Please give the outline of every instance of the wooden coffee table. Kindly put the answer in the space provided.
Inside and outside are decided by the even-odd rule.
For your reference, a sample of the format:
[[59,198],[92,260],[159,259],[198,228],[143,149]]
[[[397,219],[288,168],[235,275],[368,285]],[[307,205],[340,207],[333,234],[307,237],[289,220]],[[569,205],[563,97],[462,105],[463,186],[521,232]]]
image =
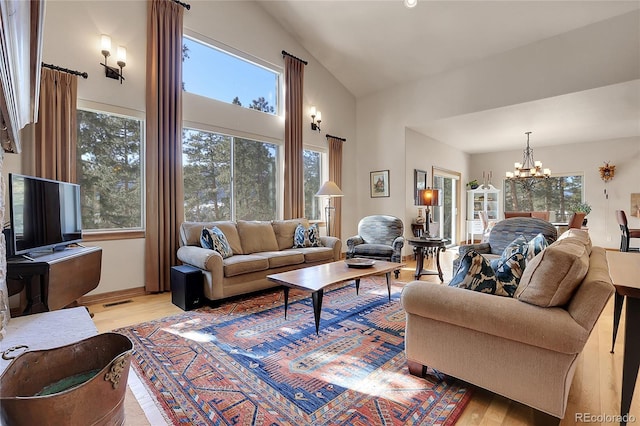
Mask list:
[[376,260],[372,267],[362,268],[349,267],[344,260],[290,271],[277,274],[268,275],[267,278],[284,286],[285,318],[287,314],[289,289],[294,288],[312,292],[312,297],[314,313],[316,332],[318,334],[324,288],[328,286],[346,281],[355,280],[357,294],[361,278],[373,275],[385,274],[389,297],[391,301],[391,272],[404,266],[407,264]]

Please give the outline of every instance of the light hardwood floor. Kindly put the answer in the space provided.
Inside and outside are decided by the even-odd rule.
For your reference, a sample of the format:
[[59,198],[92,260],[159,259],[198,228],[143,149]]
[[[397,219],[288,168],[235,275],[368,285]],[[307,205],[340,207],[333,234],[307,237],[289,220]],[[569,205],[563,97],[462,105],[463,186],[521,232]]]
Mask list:
[[[585,424],[577,416],[619,415],[624,337],[624,318],[621,322],[614,354],[610,354],[613,313],[612,299],[596,325],[579,359],[569,397],[568,406],[565,417],[560,424],[564,426]],[[171,297],[169,293],[158,294],[131,298],[131,302],[107,307],[100,305],[89,305],[89,311],[94,314],[93,319],[99,331],[103,332],[183,312],[182,310],[171,303]],[[462,425],[499,425],[510,426],[540,424],[539,420],[534,420],[534,410],[482,389],[474,387],[474,393],[457,424]],[[138,407],[127,407],[127,424],[136,426],[146,424]],[[445,282],[451,279],[451,264],[454,254],[451,249],[442,254],[441,263],[445,276]],[[640,386],[636,385],[636,393],[631,409],[630,415],[635,416],[635,424],[640,424]],[[400,281],[412,281],[416,262],[409,261],[408,266],[401,271]],[[423,276],[421,280],[438,282],[437,276]],[[425,267],[430,268],[434,266],[431,259],[425,262]],[[590,422],[590,424],[616,424],[611,422]],[[494,360],[498,362],[517,362],[517,360]]]

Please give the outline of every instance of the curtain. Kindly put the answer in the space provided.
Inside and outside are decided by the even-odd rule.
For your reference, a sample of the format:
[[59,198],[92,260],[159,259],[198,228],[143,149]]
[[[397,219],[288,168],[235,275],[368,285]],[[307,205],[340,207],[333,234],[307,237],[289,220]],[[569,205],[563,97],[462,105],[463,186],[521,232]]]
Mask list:
[[149,0],[148,5],[146,107],[147,112],[146,129],[146,222],[145,249],[145,289],[149,292],[160,292],[170,290],[170,267],[177,263],[176,254],[178,247],[180,223],[184,220],[184,205],[181,134],[182,134],[182,55],[183,7],[170,0]]
[[[327,139],[329,147],[329,180],[334,182],[342,190],[342,151],[344,139],[339,138],[327,135]],[[342,197],[336,197],[332,199],[335,208],[334,219],[332,222],[332,228],[330,235],[341,238],[341,213]]]
[[40,100],[34,147],[35,153],[35,176],[74,183],[77,183],[76,166],[77,124],[77,76],[43,67],[41,74]]
[[304,68],[304,62],[286,54],[285,58],[285,133],[284,206],[283,219],[288,219],[304,217],[303,167],[302,115]]

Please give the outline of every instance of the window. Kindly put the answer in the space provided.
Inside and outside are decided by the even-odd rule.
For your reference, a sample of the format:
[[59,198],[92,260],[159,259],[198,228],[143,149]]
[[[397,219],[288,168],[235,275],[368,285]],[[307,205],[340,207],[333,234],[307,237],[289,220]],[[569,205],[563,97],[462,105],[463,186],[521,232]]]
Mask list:
[[186,220],[193,221],[246,220],[276,220],[277,208],[277,145],[210,132],[192,129],[183,129],[183,165]]
[[184,36],[183,41],[183,90],[198,95],[276,115],[278,114],[278,87],[279,73],[206,44]]
[[550,220],[554,222],[567,222],[573,212],[573,206],[582,201],[583,187],[583,175],[567,175],[565,176],[556,176],[545,179],[532,179],[521,181],[515,181],[505,180],[505,211],[551,211]]
[[321,207],[322,199],[315,196],[324,181],[322,178],[322,152],[304,149],[303,152],[303,169],[305,217],[311,220],[317,220],[321,219]]
[[84,230],[108,230],[143,229],[143,183],[141,158],[143,145],[143,121],[139,119],[102,112],[78,110],[77,173],[81,191],[82,225]]

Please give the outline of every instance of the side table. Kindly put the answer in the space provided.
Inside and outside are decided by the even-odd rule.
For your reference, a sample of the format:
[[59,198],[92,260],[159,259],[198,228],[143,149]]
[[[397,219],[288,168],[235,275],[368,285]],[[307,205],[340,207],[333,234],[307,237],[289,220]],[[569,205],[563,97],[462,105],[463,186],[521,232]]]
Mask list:
[[623,361],[621,404],[621,420],[620,425],[626,425],[640,365],[640,341],[638,337],[640,330],[640,255],[636,253],[613,251],[607,251],[607,259],[609,266],[609,273],[616,291],[615,296],[612,353],[619,322],[623,301],[626,296],[627,303],[625,321],[625,343]]
[[[409,245],[413,246],[416,254],[416,271],[414,275],[415,279],[420,279],[420,276],[425,275],[438,275],[441,282],[444,282],[442,270],[439,261],[440,252],[447,250],[445,245],[448,240],[440,238],[408,238],[407,241]],[[436,261],[437,271],[423,270],[425,253],[429,249],[435,249],[435,259]]]

